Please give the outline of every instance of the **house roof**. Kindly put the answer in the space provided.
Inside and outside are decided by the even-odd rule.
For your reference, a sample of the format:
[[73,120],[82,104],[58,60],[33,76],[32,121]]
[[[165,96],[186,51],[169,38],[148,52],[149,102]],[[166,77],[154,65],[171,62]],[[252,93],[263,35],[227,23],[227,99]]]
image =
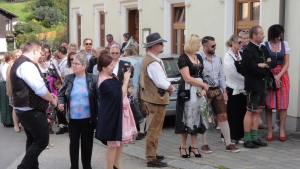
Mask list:
[[19,17],[19,16],[5,9],[0,7],[0,11],[4,11],[4,12],[13,16],[14,17]]

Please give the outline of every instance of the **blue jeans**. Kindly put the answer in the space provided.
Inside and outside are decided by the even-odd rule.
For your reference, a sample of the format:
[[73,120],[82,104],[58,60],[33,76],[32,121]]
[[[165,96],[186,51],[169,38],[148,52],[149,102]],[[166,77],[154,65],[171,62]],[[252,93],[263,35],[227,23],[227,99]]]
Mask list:
[[46,113],[41,111],[36,110],[32,110],[26,111],[16,110],[16,113],[20,121],[24,128],[27,137],[26,146],[26,153],[21,163],[18,167],[18,169],[38,169],[39,167],[38,158],[41,153],[47,146],[49,142],[49,125],[47,121]]

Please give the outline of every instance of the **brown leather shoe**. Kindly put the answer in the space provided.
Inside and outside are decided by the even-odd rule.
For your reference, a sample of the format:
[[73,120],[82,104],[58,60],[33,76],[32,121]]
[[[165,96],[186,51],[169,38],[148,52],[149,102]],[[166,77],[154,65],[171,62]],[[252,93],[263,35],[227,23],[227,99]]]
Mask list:
[[168,166],[167,163],[163,162],[159,161],[161,160],[156,159],[155,160],[148,162],[147,163],[147,167],[158,167],[156,168],[167,167]]
[[236,145],[230,144],[227,146],[226,147],[226,151],[229,152],[237,153],[241,151],[236,147],[234,146]]
[[208,145],[203,145],[201,148],[201,152],[206,153],[204,154],[208,154],[212,153],[212,150],[210,149]]

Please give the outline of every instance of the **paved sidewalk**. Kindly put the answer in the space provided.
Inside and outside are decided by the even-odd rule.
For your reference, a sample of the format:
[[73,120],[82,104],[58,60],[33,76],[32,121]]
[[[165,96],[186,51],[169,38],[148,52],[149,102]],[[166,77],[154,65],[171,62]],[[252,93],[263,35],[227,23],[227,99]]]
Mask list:
[[[251,168],[256,169],[264,169],[268,168],[277,169],[281,169],[285,168],[294,169],[299,168],[300,160],[300,134],[295,134],[287,133],[287,140],[284,142],[279,141],[279,133],[274,131],[274,136],[275,140],[267,143],[270,145],[267,147],[256,149],[249,149],[243,148],[243,145],[235,145],[242,151],[239,153],[235,153],[225,152],[225,145],[222,143],[219,130],[207,130],[207,137],[208,143],[213,152],[212,154],[202,154],[204,158],[195,158],[192,154],[192,157],[188,159],[184,159],[180,157],[178,149],[180,145],[180,136],[175,134],[174,133],[174,119],[170,118],[167,118],[159,141],[159,154],[166,156],[169,160],[173,160],[177,163],[187,164],[192,162],[197,168],[201,166],[213,166],[217,168],[224,168],[221,166],[232,169],[247,169]],[[129,149],[137,149],[137,146],[144,151],[145,145],[145,139],[137,141],[135,144],[128,145]],[[267,130],[259,130],[259,135],[261,140],[266,142]],[[195,167],[186,166],[172,165],[174,167],[190,169]],[[125,150],[124,153],[133,154],[134,156],[134,152]],[[201,142],[199,137],[198,140],[198,147],[201,148]],[[190,137],[186,146],[189,146]],[[141,153],[136,156],[142,155]]]

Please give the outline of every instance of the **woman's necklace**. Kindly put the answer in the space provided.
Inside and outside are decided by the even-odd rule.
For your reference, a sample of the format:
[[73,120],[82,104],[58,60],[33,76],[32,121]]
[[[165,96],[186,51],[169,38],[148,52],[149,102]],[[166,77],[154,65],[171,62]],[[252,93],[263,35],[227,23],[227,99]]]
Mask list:
[[194,55],[186,54],[195,61],[196,61],[196,56]]
[[276,48],[278,44],[278,41],[277,43],[273,43],[270,41],[271,46],[274,48]]

